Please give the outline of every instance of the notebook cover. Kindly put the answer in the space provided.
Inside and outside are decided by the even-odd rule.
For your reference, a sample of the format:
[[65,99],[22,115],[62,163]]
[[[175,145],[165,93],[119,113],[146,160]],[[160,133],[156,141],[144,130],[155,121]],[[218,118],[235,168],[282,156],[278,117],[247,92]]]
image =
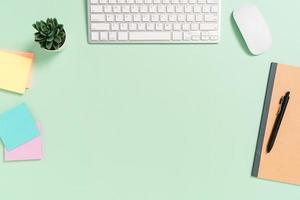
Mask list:
[[[300,184],[300,106],[300,68],[282,64],[271,63],[271,65],[265,98],[261,120],[254,162],[252,171],[252,175],[258,178],[294,184]],[[287,107],[274,145],[271,152],[267,154],[266,149],[273,126],[275,120],[278,112],[280,98],[288,91],[290,91],[290,99]]]
[[252,176],[253,176],[257,177],[259,168],[263,142],[268,116],[269,107],[271,99],[273,88],[274,81],[276,72],[277,64],[278,63],[271,63],[268,80],[267,86],[262,113],[258,136],[254,160],[252,171]]

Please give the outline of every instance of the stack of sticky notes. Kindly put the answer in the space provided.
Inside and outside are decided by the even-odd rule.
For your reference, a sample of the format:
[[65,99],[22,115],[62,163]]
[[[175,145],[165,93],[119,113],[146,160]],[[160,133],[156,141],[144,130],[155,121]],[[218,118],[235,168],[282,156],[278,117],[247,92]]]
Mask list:
[[24,94],[25,90],[31,86],[31,82],[32,66],[34,56],[33,53],[29,52],[17,52],[0,50],[0,89],[1,89],[22,94]]
[[41,129],[41,124],[36,122],[33,117],[25,103],[23,103],[1,114],[0,115],[0,138],[4,145],[4,158],[6,161],[27,160],[38,160],[42,158],[42,152]]

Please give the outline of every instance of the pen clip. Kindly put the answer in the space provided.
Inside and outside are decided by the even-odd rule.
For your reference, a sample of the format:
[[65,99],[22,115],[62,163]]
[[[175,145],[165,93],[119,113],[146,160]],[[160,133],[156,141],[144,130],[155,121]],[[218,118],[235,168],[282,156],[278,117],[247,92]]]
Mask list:
[[284,97],[281,97],[279,103],[279,108],[277,112],[277,116],[281,111],[282,109],[282,105]]

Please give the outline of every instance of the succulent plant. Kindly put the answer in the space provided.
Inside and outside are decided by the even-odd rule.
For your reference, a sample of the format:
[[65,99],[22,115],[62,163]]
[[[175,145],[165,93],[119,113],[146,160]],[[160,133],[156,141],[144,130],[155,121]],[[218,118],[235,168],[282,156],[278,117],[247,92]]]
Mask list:
[[49,50],[56,50],[60,48],[64,43],[66,39],[66,33],[64,29],[62,24],[58,24],[57,19],[55,18],[49,18],[45,21],[41,20],[42,21],[37,21],[33,26],[37,31],[35,34],[35,41],[39,43],[42,49],[43,48]]

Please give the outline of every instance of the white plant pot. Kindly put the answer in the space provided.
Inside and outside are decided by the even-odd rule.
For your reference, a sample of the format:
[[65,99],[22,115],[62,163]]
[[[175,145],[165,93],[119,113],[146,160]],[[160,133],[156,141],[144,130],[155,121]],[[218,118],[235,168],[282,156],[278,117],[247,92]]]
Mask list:
[[44,51],[54,53],[60,52],[64,50],[66,46],[67,36],[67,34],[64,42],[62,46],[58,49],[54,50],[50,50],[42,48]]

